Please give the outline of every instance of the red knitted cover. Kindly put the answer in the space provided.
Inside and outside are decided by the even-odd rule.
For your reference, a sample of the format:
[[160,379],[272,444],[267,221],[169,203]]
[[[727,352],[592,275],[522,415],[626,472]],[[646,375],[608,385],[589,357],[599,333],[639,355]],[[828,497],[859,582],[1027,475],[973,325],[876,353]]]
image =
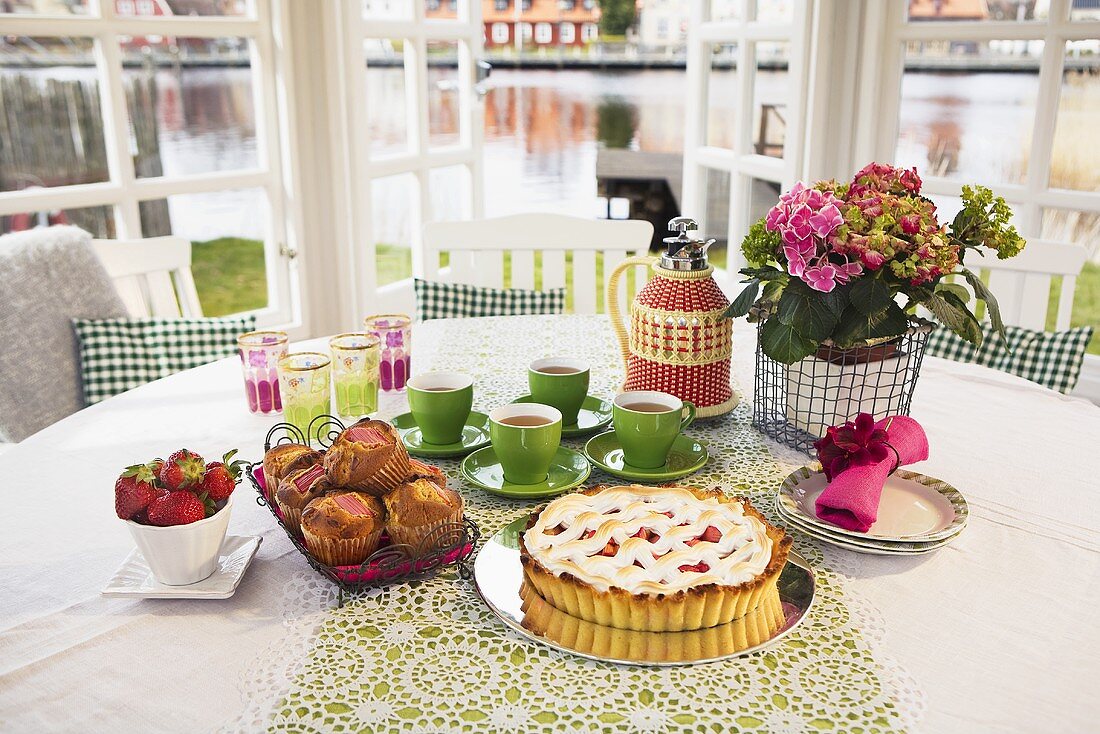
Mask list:
[[673,365],[657,363],[632,354],[627,361],[627,379],[623,390],[654,390],[670,393],[699,407],[706,407],[723,403],[733,397],[730,385],[730,363],[728,359],[704,365]]
[[638,304],[652,308],[658,308],[666,311],[681,312],[689,311],[702,312],[725,308],[730,303],[713,278],[706,278],[694,280],[676,280],[657,276],[648,281],[635,300]]

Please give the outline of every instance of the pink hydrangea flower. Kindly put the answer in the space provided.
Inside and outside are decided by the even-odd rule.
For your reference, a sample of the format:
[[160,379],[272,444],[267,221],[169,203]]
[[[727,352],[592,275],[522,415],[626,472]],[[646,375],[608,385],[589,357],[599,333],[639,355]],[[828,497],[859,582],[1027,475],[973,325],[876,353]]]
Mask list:
[[816,235],[823,238],[826,237],[838,227],[843,224],[843,218],[838,207],[833,203],[830,202],[819,209],[809,217],[809,223]]
[[831,264],[826,262],[806,269],[801,277],[810,287],[821,292],[827,293],[833,291],[837,284],[837,268]]

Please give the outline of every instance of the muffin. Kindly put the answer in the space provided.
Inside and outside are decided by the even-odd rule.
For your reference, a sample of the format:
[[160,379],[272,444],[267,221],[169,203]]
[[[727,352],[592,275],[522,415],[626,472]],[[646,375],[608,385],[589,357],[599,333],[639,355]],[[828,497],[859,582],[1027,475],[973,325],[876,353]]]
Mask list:
[[[386,527],[393,542],[412,545],[420,554],[434,547],[450,544],[454,540],[450,534],[432,534],[443,523],[458,523],[462,522],[464,502],[460,494],[426,479],[417,479],[399,486],[384,496],[383,500],[387,513]],[[421,548],[421,544],[432,535],[426,547]]]
[[396,430],[386,422],[368,419],[364,419],[340,433],[324,457],[325,470],[335,486],[368,492],[377,496],[381,496],[405,481],[410,471],[410,461],[405,448]]
[[301,518],[301,527],[304,540],[309,551],[316,559],[329,566],[345,566],[362,564],[378,547],[384,527],[384,510],[379,500],[370,494],[353,491],[336,491],[314,499],[306,505]]
[[334,488],[320,464],[315,465],[290,473],[280,482],[275,492],[275,501],[282,514],[285,524],[295,533],[301,534],[300,522],[303,510],[309,502]]
[[284,443],[272,447],[264,454],[263,467],[265,482],[265,492],[269,499],[273,498],[282,479],[291,473],[321,463],[323,458],[321,453],[305,445],[294,443]]
[[440,487],[446,487],[447,482],[446,477],[440,468],[435,466],[410,458],[410,472],[404,483],[409,483],[419,479],[425,479],[432,482]]

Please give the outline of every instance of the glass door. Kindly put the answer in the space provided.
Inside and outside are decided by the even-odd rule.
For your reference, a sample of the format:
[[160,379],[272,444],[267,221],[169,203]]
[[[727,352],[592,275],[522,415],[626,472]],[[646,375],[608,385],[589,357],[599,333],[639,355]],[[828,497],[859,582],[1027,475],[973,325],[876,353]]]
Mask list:
[[478,0],[344,0],[342,25],[347,52],[345,82],[352,160],[350,164],[355,240],[352,256],[354,307],[360,313],[383,310],[411,310],[413,303],[411,276],[435,279],[444,263],[427,256],[421,242],[421,225],[429,220],[477,218],[483,212],[482,153],[483,108],[478,87],[478,62],[483,46],[481,8]]

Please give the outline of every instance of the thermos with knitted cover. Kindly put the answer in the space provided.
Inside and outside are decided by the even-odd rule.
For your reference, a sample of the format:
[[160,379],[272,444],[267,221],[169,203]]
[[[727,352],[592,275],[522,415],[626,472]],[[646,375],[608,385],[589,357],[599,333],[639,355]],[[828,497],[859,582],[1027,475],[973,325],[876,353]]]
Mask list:
[[[697,222],[687,217],[677,217],[669,222],[669,230],[679,234],[664,239],[667,251],[660,257],[631,257],[619,264],[609,279],[605,301],[622,350],[626,372],[623,390],[654,390],[672,394],[695,405],[700,418],[717,416],[732,410],[739,402],[730,385],[730,359],[732,347],[732,322],[723,315],[730,303],[713,278],[713,267],[708,264],[706,251],[713,242],[694,239],[687,232],[697,229]],[[652,265],[653,275],[629,306],[629,331],[618,306],[618,291],[622,274],[627,268],[639,265]]]

